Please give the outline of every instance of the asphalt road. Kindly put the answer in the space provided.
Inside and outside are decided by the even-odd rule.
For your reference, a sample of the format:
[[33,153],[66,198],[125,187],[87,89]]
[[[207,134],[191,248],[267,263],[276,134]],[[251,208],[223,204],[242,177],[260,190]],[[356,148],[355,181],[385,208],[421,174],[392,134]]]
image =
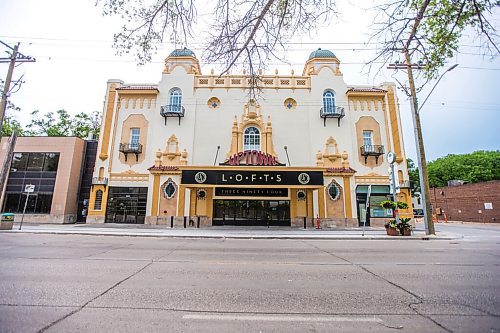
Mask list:
[[424,241],[412,240],[371,241],[194,239],[0,233],[0,332],[346,332],[500,332],[500,238],[476,236],[453,241],[437,240]]

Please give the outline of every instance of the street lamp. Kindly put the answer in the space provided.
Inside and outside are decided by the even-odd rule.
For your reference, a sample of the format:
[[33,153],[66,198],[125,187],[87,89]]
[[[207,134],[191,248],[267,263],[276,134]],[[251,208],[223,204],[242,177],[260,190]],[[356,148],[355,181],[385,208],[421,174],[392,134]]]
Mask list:
[[455,64],[449,68],[444,72],[441,75],[423,102],[420,106],[418,110],[419,113],[422,108],[434,90],[440,81],[446,73],[451,71],[456,68],[459,64]]

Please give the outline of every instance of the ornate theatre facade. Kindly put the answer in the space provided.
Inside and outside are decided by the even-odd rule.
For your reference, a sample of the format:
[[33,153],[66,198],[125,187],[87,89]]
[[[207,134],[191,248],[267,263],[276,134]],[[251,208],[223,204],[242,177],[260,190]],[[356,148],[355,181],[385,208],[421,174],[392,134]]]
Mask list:
[[[261,91],[256,99],[249,98],[250,77],[245,74],[233,75],[202,74],[199,63],[193,52],[187,49],[177,49],[167,57],[160,82],[155,85],[131,85],[118,80],[108,81],[87,222],[141,223],[182,225],[186,221],[200,221],[200,225],[272,225],[301,226],[319,217],[323,226],[357,226],[366,221],[368,225],[379,225],[393,215],[377,203],[388,198],[389,190],[387,152],[392,151],[396,154],[400,187],[399,200],[411,203],[409,184],[395,84],[387,83],[376,86],[350,86],[345,83],[340,68],[340,62],[332,52],[319,49],[311,53],[302,73],[259,75],[258,82]],[[367,215],[367,195],[369,184],[371,192],[369,210]],[[401,213],[411,216],[411,209]]]

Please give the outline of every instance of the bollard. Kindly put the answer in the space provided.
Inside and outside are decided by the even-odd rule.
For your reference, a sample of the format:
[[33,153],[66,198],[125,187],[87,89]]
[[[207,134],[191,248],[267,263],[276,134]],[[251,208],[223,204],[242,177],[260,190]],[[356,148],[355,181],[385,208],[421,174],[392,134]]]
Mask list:
[[306,227],[307,221],[307,217],[303,217],[303,223],[304,229],[308,228]]
[[174,216],[171,216],[170,220],[170,224],[171,228],[173,228],[174,222]]
[[186,224],[187,218],[188,217],[184,216],[183,227],[186,228]]
[[200,216],[198,216],[197,219],[197,228],[200,228]]

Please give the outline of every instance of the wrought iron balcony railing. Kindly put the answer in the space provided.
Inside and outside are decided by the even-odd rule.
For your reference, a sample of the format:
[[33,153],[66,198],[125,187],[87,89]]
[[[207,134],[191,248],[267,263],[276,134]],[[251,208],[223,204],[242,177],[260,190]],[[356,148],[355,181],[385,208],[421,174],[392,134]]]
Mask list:
[[326,119],[329,118],[337,118],[338,120],[338,126],[340,126],[340,119],[344,117],[345,116],[345,112],[343,107],[334,106],[332,107],[322,107],[320,110],[320,117],[324,119],[324,126],[326,126]]
[[108,178],[102,177],[93,177],[92,180],[92,185],[107,185],[108,183]]
[[411,182],[408,180],[402,180],[404,181],[400,181],[399,186],[399,188],[411,188]]
[[127,161],[127,155],[131,153],[136,155],[136,163],[138,160],[138,155],[142,153],[142,144],[138,143],[120,143],[119,150],[121,152],[125,155],[125,161]]
[[361,155],[365,157],[365,165],[367,162],[367,158],[370,156],[374,156],[376,160],[377,165],[378,163],[378,158],[379,156],[384,154],[384,146],[382,145],[364,145],[360,147],[361,153]]
[[165,105],[160,107],[160,114],[165,120],[165,124],[166,126],[167,117],[178,117],[179,121],[179,126],[181,117],[184,117],[185,111],[185,110],[184,106],[178,105]]

